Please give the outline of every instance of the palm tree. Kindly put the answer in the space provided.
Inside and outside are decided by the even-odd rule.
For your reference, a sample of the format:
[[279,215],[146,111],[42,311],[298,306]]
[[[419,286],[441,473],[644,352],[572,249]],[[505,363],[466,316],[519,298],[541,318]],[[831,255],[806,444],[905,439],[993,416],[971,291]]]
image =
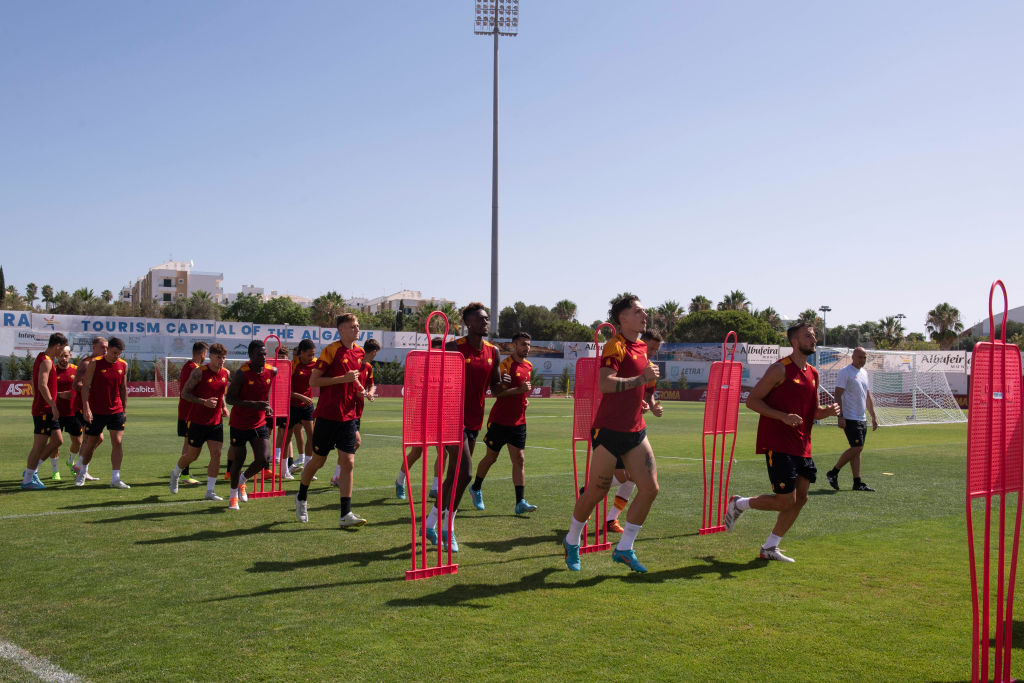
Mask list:
[[688,309],[688,313],[694,313],[699,311],[710,310],[713,302],[708,298],[702,295],[697,295],[691,299]]
[[188,300],[187,312],[189,318],[193,319],[212,320],[216,320],[220,319],[220,307],[208,292],[200,290],[193,293]]
[[112,290],[106,289],[101,292],[100,296],[104,302],[109,304],[113,300],[113,296]]
[[557,302],[552,310],[559,319],[568,321],[575,320],[577,309],[577,304],[568,299],[564,299]]
[[810,325],[814,328],[816,337],[820,339],[823,339],[824,322],[814,309],[807,309],[798,315],[797,322]]
[[764,309],[755,312],[754,316],[764,321],[777,331],[783,331],[783,326],[781,317],[775,309],[769,306]]
[[670,333],[685,315],[685,313],[680,303],[674,300],[668,300],[653,310],[654,325],[658,330],[664,334]]
[[956,339],[963,331],[964,327],[960,318],[959,310],[944,301],[928,312],[926,320],[926,329],[930,334],[931,339],[939,343],[940,349],[947,350],[951,348]]
[[30,282],[26,285],[25,290],[25,298],[30,308],[32,308],[34,303],[37,298],[38,289],[35,283]]
[[51,308],[53,303],[54,291],[52,285],[47,284],[42,287],[41,293],[41,297],[45,310]]
[[882,349],[893,349],[897,348],[904,338],[904,328],[899,319],[894,316],[888,316],[878,321],[878,329],[875,335],[874,339],[876,347]]
[[749,307],[750,302],[742,291],[738,290],[734,290],[724,296],[722,301],[717,306],[717,310],[732,310],[747,311]]
[[314,299],[311,305],[310,313],[312,324],[321,327],[334,327],[337,316],[343,314],[346,309],[346,302],[340,294],[332,290]]

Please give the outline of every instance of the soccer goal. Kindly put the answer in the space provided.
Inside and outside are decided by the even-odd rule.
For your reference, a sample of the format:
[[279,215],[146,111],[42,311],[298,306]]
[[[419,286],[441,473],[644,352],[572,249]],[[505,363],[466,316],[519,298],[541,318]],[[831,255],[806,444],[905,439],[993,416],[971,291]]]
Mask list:
[[[179,379],[181,370],[185,363],[191,360],[191,356],[181,357],[168,356],[154,360],[154,382],[157,396],[170,397],[178,397],[180,393]],[[225,358],[225,367],[233,374],[236,369],[246,362],[249,358]]]
[[[879,426],[896,426],[967,422],[966,418],[955,398],[944,373],[924,363],[917,352],[907,352],[868,350],[865,366]],[[851,363],[852,349],[818,348],[816,356],[820,382],[819,397],[822,403],[834,400],[836,378],[839,371]],[[836,424],[837,419],[833,417],[822,420],[823,424]]]

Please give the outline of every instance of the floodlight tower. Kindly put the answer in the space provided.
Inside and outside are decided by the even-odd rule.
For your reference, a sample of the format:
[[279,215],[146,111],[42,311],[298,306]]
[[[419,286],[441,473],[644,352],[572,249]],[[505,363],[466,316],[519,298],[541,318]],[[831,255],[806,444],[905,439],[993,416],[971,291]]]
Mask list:
[[490,335],[496,337],[499,311],[498,306],[498,48],[499,36],[514,36],[518,35],[519,0],[502,0],[484,1],[478,0],[475,4],[475,20],[474,33],[478,35],[493,35],[493,128],[492,151],[492,220],[491,255]]
[[826,314],[832,310],[828,305],[822,305],[818,310],[823,313],[823,346],[827,346],[827,331]]

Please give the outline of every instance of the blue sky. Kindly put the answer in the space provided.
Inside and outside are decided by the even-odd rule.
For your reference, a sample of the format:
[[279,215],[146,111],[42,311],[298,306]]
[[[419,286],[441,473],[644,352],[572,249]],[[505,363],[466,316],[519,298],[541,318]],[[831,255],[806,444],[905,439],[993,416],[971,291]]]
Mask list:
[[[651,306],[703,294],[716,301],[733,288],[787,316],[828,304],[830,326],[904,312],[908,330],[922,330],[927,309],[949,300],[970,325],[986,315],[989,283],[998,276],[1008,283],[1011,308],[1024,300],[1020,263],[1024,245],[1024,76],[1024,4],[1017,2],[564,2],[521,0],[521,35],[501,41],[501,256],[499,304],[577,302],[581,321],[603,317],[610,296],[628,288]],[[6,282],[116,290],[166,258],[195,261],[197,270],[224,272],[227,292],[247,283],[313,297],[333,288],[346,296],[376,296],[407,287],[463,303],[490,298],[491,42],[472,33],[473,2],[65,2],[0,4],[0,74],[5,104],[0,109],[0,231]],[[90,265],[76,271],[62,255],[44,264],[39,240],[79,255]]]

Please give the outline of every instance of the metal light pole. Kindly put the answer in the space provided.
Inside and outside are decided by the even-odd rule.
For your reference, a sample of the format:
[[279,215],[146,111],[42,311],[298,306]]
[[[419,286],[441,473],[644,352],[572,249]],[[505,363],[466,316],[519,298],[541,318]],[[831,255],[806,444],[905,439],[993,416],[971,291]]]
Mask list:
[[499,311],[498,306],[498,42],[499,36],[514,36],[518,35],[519,0],[498,0],[486,2],[479,1],[475,3],[475,22],[474,33],[478,35],[493,35],[493,129],[492,152],[492,207],[491,264],[490,335],[496,337]]
[[818,309],[823,315],[823,346],[827,346],[827,319],[826,314],[832,310],[829,306],[823,305]]

